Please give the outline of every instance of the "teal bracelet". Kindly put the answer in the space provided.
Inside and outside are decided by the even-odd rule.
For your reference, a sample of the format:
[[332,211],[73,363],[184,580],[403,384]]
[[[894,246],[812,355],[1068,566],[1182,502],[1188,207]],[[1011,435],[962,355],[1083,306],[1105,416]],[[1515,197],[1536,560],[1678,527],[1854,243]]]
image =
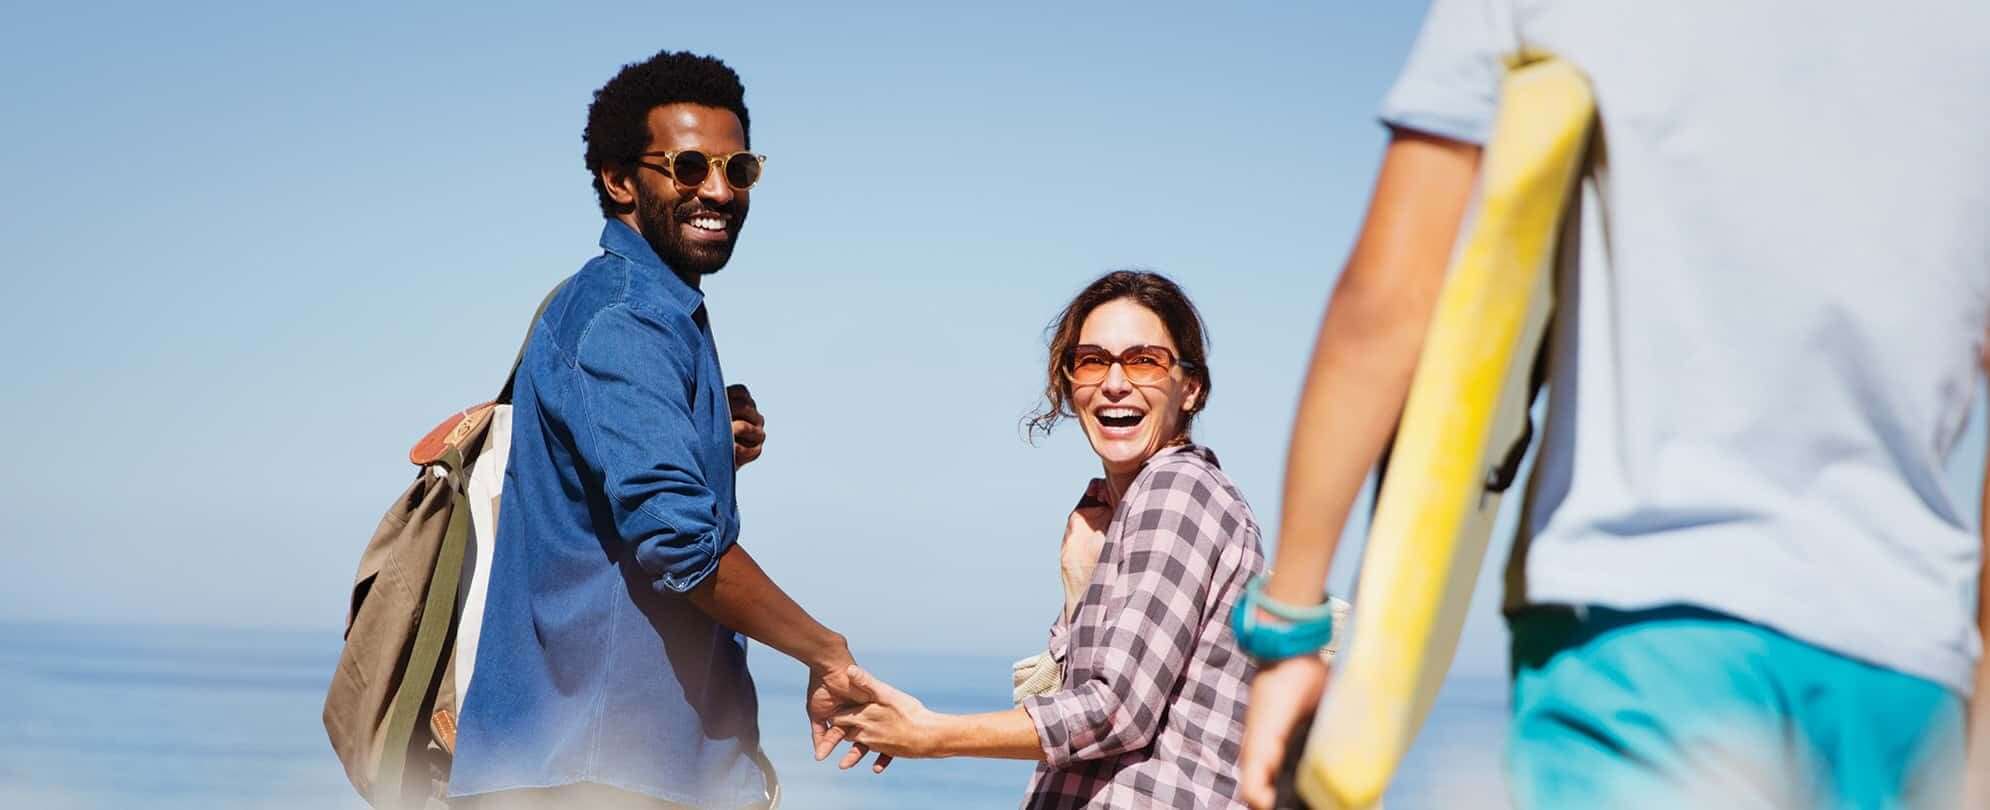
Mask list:
[[[1261,665],[1318,652],[1332,642],[1334,627],[1331,600],[1325,598],[1316,606],[1299,607],[1279,602],[1263,594],[1263,576],[1257,576],[1248,583],[1231,616],[1231,626],[1242,650]],[[1259,615],[1260,610],[1282,621],[1265,623]]]

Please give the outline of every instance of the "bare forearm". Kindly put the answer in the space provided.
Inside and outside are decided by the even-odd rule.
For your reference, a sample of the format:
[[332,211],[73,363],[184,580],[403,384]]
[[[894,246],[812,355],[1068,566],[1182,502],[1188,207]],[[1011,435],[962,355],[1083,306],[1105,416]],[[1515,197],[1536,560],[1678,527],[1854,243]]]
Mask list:
[[[1990,656],[1986,656],[1978,665],[1975,687],[1972,699],[1969,723],[1970,735],[1970,748],[1972,760],[1990,767]],[[1979,615],[1979,631],[1983,638],[1990,638],[1990,615]],[[1985,573],[1984,580],[1990,582],[1990,573]]]
[[933,756],[944,757],[960,756],[1038,761],[1043,761],[1045,756],[1034,724],[1024,709],[1017,708],[1004,711],[969,715],[940,715],[936,727]]
[[1477,169],[1479,150],[1470,145],[1400,134],[1389,146],[1360,238],[1335,289],[1317,338],[1301,399],[1288,454],[1280,537],[1267,594],[1280,601],[1305,605],[1318,602],[1344,524],[1364,482],[1392,434],[1405,399]]
[[720,623],[781,652],[817,670],[840,670],[852,662],[845,638],[820,624],[788,596],[765,572],[741,545],[736,544],[722,556],[715,572],[687,595],[694,605]]
[[[1973,689],[1965,719],[1964,807],[1990,807],[1990,655],[1979,659]],[[1980,638],[1990,641],[1990,457],[1986,457],[1979,501],[1979,555],[1977,621]],[[1986,351],[1980,360],[1982,370],[1990,373],[1990,351]]]
[[1374,323],[1378,314],[1357,312],[1350,296],[1337,294],[1322,326],[1301,399],[1288,452],[1280,536],[1267,593],[1277,600],[1300,604],[1317,603],[1345,522],[1364,482],[1395,428],[1428,322],[1428,313],[1388,316],[1387,323]]
[[[1964,782],[1966,807],[1990,807],[1990,655],[1979,659],[1972,696],[1968,704],[1966,723]],[[1980,637],[1990,641],[1990,459],[1986,459],[1986,469],[1979,504],[1979,531],[1983,534],[1980,546],[1977,617]]]

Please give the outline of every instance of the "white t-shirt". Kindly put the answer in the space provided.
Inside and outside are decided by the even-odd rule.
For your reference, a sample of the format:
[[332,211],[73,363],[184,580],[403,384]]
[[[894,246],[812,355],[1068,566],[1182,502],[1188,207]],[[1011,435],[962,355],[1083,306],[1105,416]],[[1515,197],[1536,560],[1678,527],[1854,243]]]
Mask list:
[[1522,536],[1509,571],[1508,605],[1558,603],[1633,609],[1681,602],[1716,610],[1967,693],[1981,645],[1974,623],[1980,541],[1942,483],[1944,463],[1967,419],[1990,309],[1990,2],[1983,0],[1771,3],[1754,0],[1437,0],[1381,117],[1393,126],[1482,143],[1497,101],[1498,57],[1521,46],[1552,52],[1584,70],[1595,90],[1601,123],[1594,171],[1581,183],[1578,260],[1559,280],[1547,423]]
[[472,522],[472,531],[465,551],[458,595],[458,626],[454,650],[455,664],[454,686],[458,707],[468,694],[474,671],[497,536],[496,524],[511,444],[513,408],[509,403],[493,406],[490,426],[468,481],[466,495]]

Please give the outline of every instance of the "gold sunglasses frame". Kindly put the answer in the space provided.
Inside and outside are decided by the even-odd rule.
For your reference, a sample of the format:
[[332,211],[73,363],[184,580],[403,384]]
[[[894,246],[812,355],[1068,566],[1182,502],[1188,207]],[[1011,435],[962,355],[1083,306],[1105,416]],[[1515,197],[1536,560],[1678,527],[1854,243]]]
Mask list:
[[[709,154],[697,149],[645,152],[638,156],[637,165],[652,169],[664,174],[680,185],[695,189],[696,185],[686,184],[679,180],[674,170],[674,164],[676,157],[687,152],[695,152],[706,154],[707,162],[715,173],[724,178],[727,186],[736,191],[746,191],[756,186],[764,176],[764,167],[767,159],[765,155],[744,150],[720,155]],[[738,155],[746,155],[756,160],[760,168],[751,184],[744,187],[733,185],[725,170],[725,165]],[[659,166],[639,159],[649,157],[662,157],[666,164]]]

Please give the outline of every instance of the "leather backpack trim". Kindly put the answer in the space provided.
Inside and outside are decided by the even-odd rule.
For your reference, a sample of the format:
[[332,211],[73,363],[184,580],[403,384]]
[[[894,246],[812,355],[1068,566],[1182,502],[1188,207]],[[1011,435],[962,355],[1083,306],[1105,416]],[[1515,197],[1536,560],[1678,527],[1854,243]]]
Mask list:
[[454,450],[459,458],[468,448],[463,445],[472,437],[480,434],[491,418],[495,405],[491,402],[485,402],[457,413],[445,419],[413,446],[409,453],[409,461],[415,465],[424,467],[445,460]]

